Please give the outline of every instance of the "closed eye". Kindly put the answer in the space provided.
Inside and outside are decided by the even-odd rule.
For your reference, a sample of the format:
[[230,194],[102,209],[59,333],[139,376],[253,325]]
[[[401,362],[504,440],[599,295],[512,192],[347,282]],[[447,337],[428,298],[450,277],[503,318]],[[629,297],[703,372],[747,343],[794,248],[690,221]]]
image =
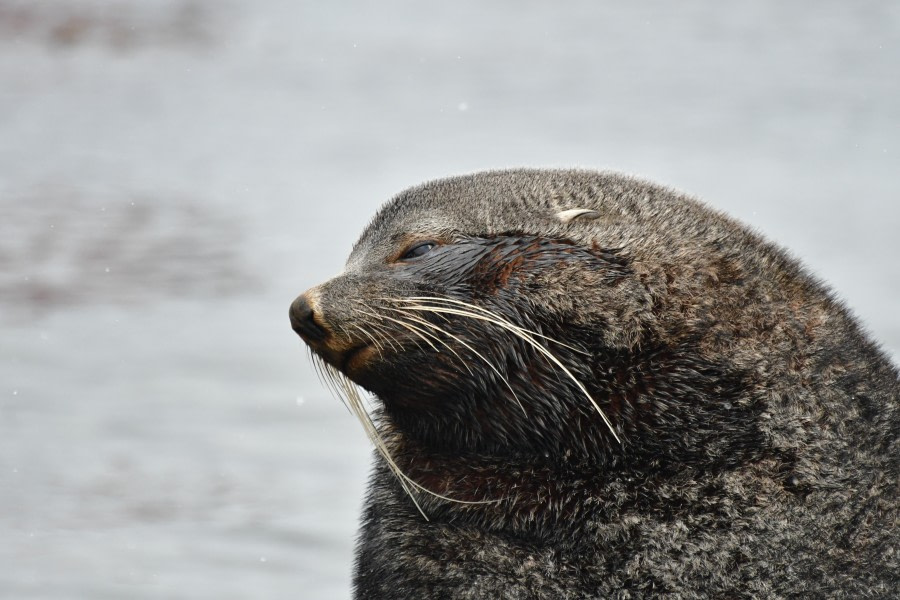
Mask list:
[[412,260],[420,257],[429,252],[438,245],[431,241],[418,243],[412,246],[401,256],[400,260]]

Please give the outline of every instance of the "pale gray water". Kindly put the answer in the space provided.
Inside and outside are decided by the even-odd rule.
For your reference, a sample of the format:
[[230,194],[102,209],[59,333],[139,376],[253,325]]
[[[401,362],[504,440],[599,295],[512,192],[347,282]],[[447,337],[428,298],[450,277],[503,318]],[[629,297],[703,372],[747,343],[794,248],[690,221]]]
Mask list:
[[285,317],[296,294],[339,270],[354,238],[380,203],[404,187],[434,177],[480,169],[523,165],[601,167],[641,174],[701,196],[788,246],[842,295],[895,359],[900,355],[898,307],[900,238],[900,4],[893,2],[618,3],[572,2],[337,3],[260,0],[250,3],[193,0],[0,0],[0,560],[0,598],[347,598],[357,516],[370,456],[359,424],[320,386]]

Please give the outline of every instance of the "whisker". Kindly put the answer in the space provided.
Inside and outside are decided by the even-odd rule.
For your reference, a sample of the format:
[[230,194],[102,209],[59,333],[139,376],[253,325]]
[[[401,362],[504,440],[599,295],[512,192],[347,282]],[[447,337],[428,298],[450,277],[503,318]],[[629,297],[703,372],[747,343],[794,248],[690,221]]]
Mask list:
[[503,321],[511,328],[519,330],[532,336],[544,339],[553,343],[584,355],[590,355],[590,353],[581,348],[576,347],[536,331],[530,330],[517,325],[501,317],[495,313],[483,307],[473,304],[452,298],[436,296],[431,297],[427,296],[416,296],[407,298],[383,298],[392,302],[399,302],[401,301],[414,303],[423,301],[438,302],[462,306],[491,318]]
[[[395,474],[401,486],[424,518],[430,520],[416,496],[417,491],[445,501],[470,505],[497,503],[503,499],[473,501],[461,500],[440,494],[423,486],[404,473],[393,458],[389,449],[365,404],[358,387],[345,375],[307,348],[317,377],[324,387],[343,404],[345,408],[359,420],[366,434],[391,471]],[[354,307],[354,311],[369,317],[367,324],[371,331],[356,324],[351,324],[355,330],[371,341],[375,348],[383,352],[385,343],[397,350],[397,341],[383,324],[388,321],[395,323],[407,329],[437,352],[440,350],[429,340],[429,337],[452,351],[454,349],[433,334],[412,323],[367,310]],[[343,328],[340,333],[346,337],[351,338]],[[375,335],[376,330],[380,334],[381,340]],[[414,342],[418,347],[418,341],[414,338]]]
[[355,414],[351,408],[348,401],[341,393],[332,373],[331,373],[329,365],[317,356],[314,356],[313,364],[317,373],[324,385],[329,391],[333,397],[336,397],[350,414]]
[[[528,331],[509,322],[505,319],[480,307],[478,312],[443,306],[430,306],[421,302],[431,302],[437,298],[425,297],[417,297],[403,300],[416,300],[405,308],[409,310],[449,314],[471,318],[492,323],[514,334],[537,350],[549,361],[564,373],[590,402],[598,413],[614,438],[618,443],[622,443],[612,424],[600,406],[593,398],[584,386],[556,356],[532,337],[533,332]],[[453,301],[454,304],[469,306],[468,304],[460,301]]]
[[372,342],[372,346],[375,347],[379,354],[382,354],[384,349],[382,344],[368,331],[357,324],[351,325],[364,336]]
[[[424,335],[420,329],[403,321],[382,315],[383,318],[398,324],[410,331],[427,344],[436,352],[439,352],[438,348]],[[418,344],[414,338],[413,342],[418,346]],[[360,311],[364,314],[369,314],[365,311]]]
[[[470,348],[467,344],[456,336],[452,334],[432,323],[414,314],[405,314],[404,316],[426,327],[431,328],[455,340],[461,344]],[[457,357],[470,374],[474,376],[474,373],[468,363],[459,354],[455,349],[437,336],[433,334],[429,333],[431,338],[445,346],[452,353]],[[390,310],[399,311],[402,309],[389,309]]]
[[335,391],[346,398],[354,414],[362,424],[365,432],[390,469],[398,478],[401,485],[425,519],[430,520],[415,496],[414,489],[435,497],[447,501],[462,504],[476,505],[501,502],[501,499],[493,500],[469,501],[456,499],[437,493],[423,486],[405,474],[393,458],[377,427],[368,411],[356,385],[332,366],[325,364],[325,372],[335,386]]
[[388,344],[394,352],[398,352],[401,348],[400,343],[396,338],[393,332],[392,332],[384,325],[376,323],[369,323],[367,324],[380,334],[382,341]]
[[[422,323],[452,338],[465,347],[483,361],[500,379],[504,383],[511,393],[514,399],[527,418],[527,412],[516,394],[514,389],[509,382],[507,377],[503,375],[497,367],[481,353],[476,350],[469,344],[458,337],[431,323],[423,319],[419,319]],[[453,352],[465,365],[466,363],[454,350]],[[392,309],[396,311],[407,312],[408,309]],[[471,368],[468,372],[472,373]]]
[[362,300],[356,300],[357,305],[362,307],[365,311],[357,307],[353,307],[353,313],[362,314],[368,317],[366,320],[368,326],[380,333],[382,342],[386,342],[395,353],[401,349],[395,343],[395,339],[392,333],[382,324],[383,320],[380,315],[372,311]]

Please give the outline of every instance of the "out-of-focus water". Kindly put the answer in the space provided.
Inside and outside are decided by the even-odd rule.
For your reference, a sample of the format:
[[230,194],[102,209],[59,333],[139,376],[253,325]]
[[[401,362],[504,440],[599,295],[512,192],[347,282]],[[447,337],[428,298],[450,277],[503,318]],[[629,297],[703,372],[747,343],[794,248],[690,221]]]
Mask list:
[[895,359],[899,354],[900,235],[900,4],[893,2],[618,3],[574,2],[335,3],[262,0],[251,3],[192,0],[0,0],[0,598],[347,598],[354,534],[371,452],[358,423],[321,387],[287,321],[287,306],[298,293],[339,270],[357,234],[380,203],[406,186],[431,178],[479,169],[527,165],[613,168],[647,176],[698,195],[783,243],[836,288]]

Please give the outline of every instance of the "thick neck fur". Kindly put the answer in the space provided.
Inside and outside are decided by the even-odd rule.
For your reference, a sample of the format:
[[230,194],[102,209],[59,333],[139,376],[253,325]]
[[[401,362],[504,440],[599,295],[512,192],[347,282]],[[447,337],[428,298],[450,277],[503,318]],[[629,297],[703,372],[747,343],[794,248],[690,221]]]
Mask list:
[[[780,489],[784,498],[800,497],[785,478],[772,478],[771,474],[784,472],[784,461],[775,456],[763,459],[740,470],[726,467],[707,469],[691,464],[648,465],[630,461],[620,452],[604,463],[594,463],[575,457],[493,457],[478,453],[463,454],[438,452],[415,442],[387,425],[382,427],[395,461],[403,472],[422,488],[413,492],[417,504],[429,521],[474,527],[483,531],[505,532],[526,539],[542,540],[557,539],[560,544],[579,544],[579,536],[596,537],[599,529],[620,527],[623,514],[661,515],[668,519],[686,518],[689,513],[721,510],[717,505],[702,506],[695,501],[707,494],[722,503],[726,488],[750,471],[765,472],[773,487],[769,492]],[[383,464],[381,482],[388,487],[396,503],[407,506],[411,514],[416,511],[408,494]],[[727,494],[738,494],[742,483]]]
[[[658,348],[631,353],[600,353],[577,371],[592,376],[590,392],[615,424],[622,443],[614,441],[594,408],[571,386],[558,381],[553,411],[526,415],[508,398],[494,398],[490,405],[508,407],[506,420],[494,414],[480,416],[488,422],[524,429],[520,439],[505,431],[505,445],[492,441],[493,431],[462,422],[455,425],[430,412],[386,406],[380,427],[395,460],[402,471],[424,490],[416,493],[417,500],[431,519],[473,523],[482,528],[509,529],[527,535],[545,536],[558,529],[559,522],[582,517],[585,510],[599,510],[596,499],[618,494],[618,503],[649,502],[643,491],[650,484],[682,490],[702,472],[703,477],[727,477],[730,472],[766,460],[774,472],[787,472],[791,457],[770,449],[754,422],[765,408],[764,401],[750,402],[739,400],[753,397],[752,386],[747,377],[701,360],[684,349]],[[475,414],[462,416],[451,412],[460,420],[480,418]],[[529,397],[528,410],[540,404]],[[446,403],[458,409],[465,403]],[[788,486],[786,478],[776,483]]]

